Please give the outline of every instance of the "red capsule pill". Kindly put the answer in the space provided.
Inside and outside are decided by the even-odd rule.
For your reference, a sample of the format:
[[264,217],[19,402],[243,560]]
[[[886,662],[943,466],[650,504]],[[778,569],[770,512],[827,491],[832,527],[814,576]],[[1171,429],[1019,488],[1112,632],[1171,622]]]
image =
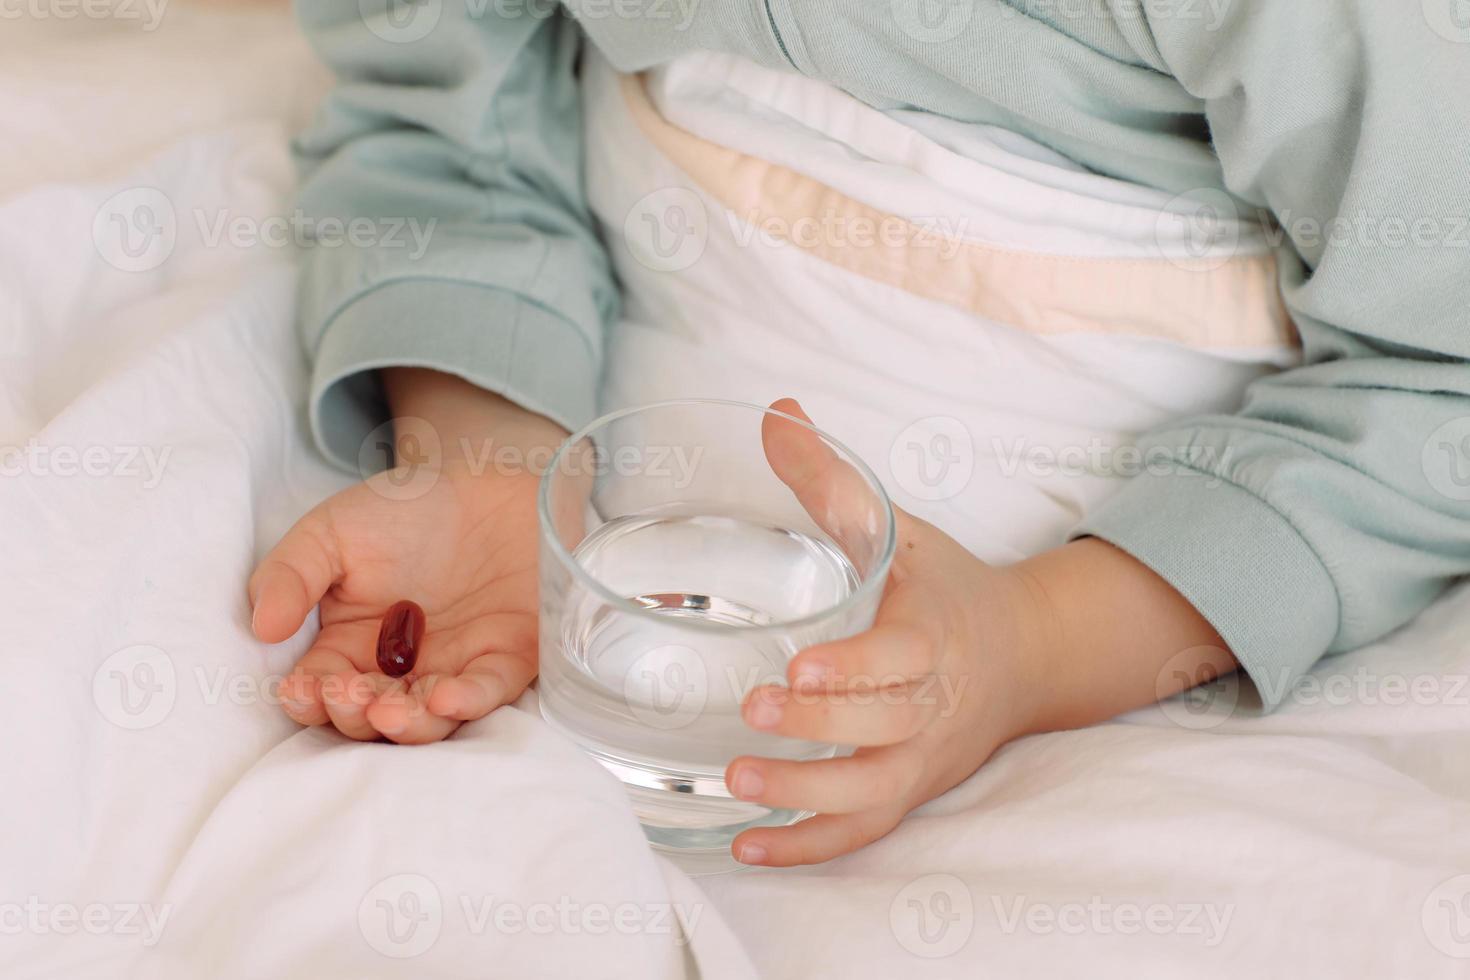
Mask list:
[[378,667],[387,676],[397,678],[409,673],[415,666],[419,645],[425,632],[426,616],[420,605],[408,600],[403,600],[393,605],[384,615],[378,638],[376,656]]

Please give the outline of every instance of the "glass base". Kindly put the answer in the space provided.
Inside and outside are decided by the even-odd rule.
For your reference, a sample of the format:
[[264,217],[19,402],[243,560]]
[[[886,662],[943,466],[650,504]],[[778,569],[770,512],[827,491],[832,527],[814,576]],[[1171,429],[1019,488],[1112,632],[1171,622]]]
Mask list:
[[746,870],[750,867],[735,860],[729,848],[709,849],[674,848],[651,843],[651,849],[656,853],[666,858],[689,877],[704,877],[737,873]]
[[788,826],[808,817],[811,812],[770,808],[731,797],[721,775],[674,771],[606,755],[584,745],[583,749],[623,783],[634,812],[651,846],[690,875],[720,874],[742,869],[731,853],[731,844],[740,833],[754,827]]

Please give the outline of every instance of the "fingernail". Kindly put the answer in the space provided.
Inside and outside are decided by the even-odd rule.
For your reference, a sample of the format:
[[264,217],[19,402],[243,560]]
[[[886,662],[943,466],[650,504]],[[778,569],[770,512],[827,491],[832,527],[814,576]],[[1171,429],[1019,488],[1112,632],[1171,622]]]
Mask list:
[[259,609],[258,605],[252,607],[252,614],[250,627],[253,635],[258,635],[257,624]]
[[747,721],[754,728],[765,730],[774,729],[780,723],[783,713],[781,705],[772,702],[765,697],[758,697],[750,702],[747,711]]
[[767,859],[768,855],[765,848],[757,844],[745,844],[740,847],[736,856],[738,861],[744,864],[751,865],[763,864]]
[[765,788],[764,780],[757,771],[748,767],[742,767],[736,771],[731,784],[731,791],[738,798],[744,800],[755,800],[762,794]]
[[388,736],[396,735],[401,733],[406,729],[407,725],[402,723],[395,723],[385,724],[375,723],[374,726],[381,734]]
[[292,695],[292,678],[288,677],[280,681],[275,691],[276,697],[282,705],[287,707],[299,704],[299,700]]

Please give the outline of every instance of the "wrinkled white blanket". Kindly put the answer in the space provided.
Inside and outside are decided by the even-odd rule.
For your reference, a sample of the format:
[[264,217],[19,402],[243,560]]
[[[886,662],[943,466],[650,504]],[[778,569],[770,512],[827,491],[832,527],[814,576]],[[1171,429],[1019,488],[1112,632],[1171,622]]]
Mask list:
[[324,84],[284,14],[199,13],[184,5],[149,33],[126,21],[6,26],[0,46],[0,360],[0,662],[8,743],[0,761],[0,969],[4,978],[595,977],[1463,976],[1470,967],[1470,648],[1470,594],[1458,591],[1388,642],[1322,666],[1274,717],[1256,718],[1249,693],[1227,685],[1087,731],[1025,739],[872,848],[820,868],[690,879],[649,854],[614,782],[541,724],[531,696],[434,747],[352,744],[324,730],[298,730],[270,703],[269,690],[308,637],[269,650],[249,637],[243,580],[259,554],[304,510],[347,480],[318,461],[304,434],[304,363],[291,327],[293,259],[271,217],[289,214],[292,177],[285,142]]

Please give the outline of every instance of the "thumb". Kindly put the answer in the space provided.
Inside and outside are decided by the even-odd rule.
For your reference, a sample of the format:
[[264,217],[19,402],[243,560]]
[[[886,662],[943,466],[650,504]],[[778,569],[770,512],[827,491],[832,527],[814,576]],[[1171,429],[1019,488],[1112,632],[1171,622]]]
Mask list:
[[887,520],[885,495],[875,491],[866,476],[845,453],[841,453],[821,435],[796,399],[784,398],[773,403],[762,422],[762,444],[768,462],[776,476],[791,490],[807,514],[847,552],[850,558],[859,559],[881,547],[880,539]]
[[327,591],[342,575],[336,548],[329,545],[331,533],[318,508],[304,516],[262,560],[251,576],[247,588],[252,608],[252,630],[259,639],[271,643],[281,642],[294,634]]

